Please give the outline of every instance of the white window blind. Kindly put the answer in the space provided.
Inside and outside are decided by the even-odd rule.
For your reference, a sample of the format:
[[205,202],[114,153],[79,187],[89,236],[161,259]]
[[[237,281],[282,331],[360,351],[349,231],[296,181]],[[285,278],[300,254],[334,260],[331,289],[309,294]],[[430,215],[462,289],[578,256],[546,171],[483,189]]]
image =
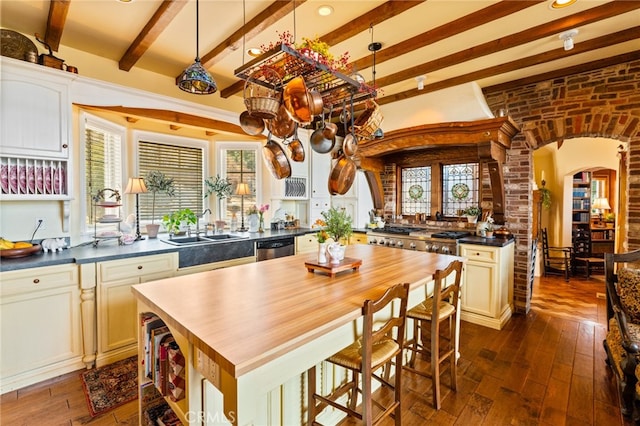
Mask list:
[[[164,194],[156,194],[155,222],[161,220],[162,216],[176,210],[188,208],[199,215],[203,210],[203,149],[201,148],[139,140],[138,145],[138,164],[139,176],[143,177],[150,171],[155,170],[163,172],[166,176],[174,179],[176,189],[174,197],[169,197]],[[153,196],[149,194],[140,196],[140,220],[151,223]]]
[[86,220],[86,224],[93,224],[94,218],[94,205],[91,197],[95,195],[104,188],[109,188],[117,190],[122,194],[122,166],[121,162],[122,136],[118,133],[87,120],[85,127],[85,202],[87,215]]

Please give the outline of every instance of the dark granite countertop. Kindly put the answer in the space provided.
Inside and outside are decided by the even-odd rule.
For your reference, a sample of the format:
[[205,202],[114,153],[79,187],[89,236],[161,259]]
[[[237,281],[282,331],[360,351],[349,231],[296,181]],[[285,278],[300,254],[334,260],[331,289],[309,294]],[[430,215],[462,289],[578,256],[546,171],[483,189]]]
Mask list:
[[[69,249],[65,249],[61,252],[51,252],[45,253],[41,251],[33,255],[21,258],[1,258],[0,263],[0,272],[73,263],[79,264],[90,263],[164,253],[177,252],[184,250],[192,250],[194,246],[175,246],[162,241],[167,236],[162,234],[156,239],[147,239],[136,242],[130,245],[118,245],[112,242],[108,242],[94,247],[90,241],[87,245],[73,247]],[[280,230],[274,231],[268,230],[262,233],[237,233],[241,235],[248,235],[248,238],[229,242],[220,242],[213,244],[199,247],[207,247],[211,250],[227,253],[232,246],[241,242],[245,243],[269,240],[280,237],[304,235],[316,231],[308,228],[299,228],[292,230]],[[217,258],[210,261],[217,261]]]
[[470,237],[465,237],[458,240],[458,243],[463,244],[470,244],[490,246],[497,247],[503,247],[515,242],[515,240],[513,237],[509,238],[495,237],[489,238],[477,236],[468,236]]

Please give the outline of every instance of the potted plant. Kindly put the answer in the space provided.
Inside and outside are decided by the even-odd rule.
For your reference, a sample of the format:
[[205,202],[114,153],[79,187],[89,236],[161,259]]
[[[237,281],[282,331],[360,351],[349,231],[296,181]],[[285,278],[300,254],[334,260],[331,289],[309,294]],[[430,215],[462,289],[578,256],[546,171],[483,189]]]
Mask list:
[[216,228],[224,226],[224,216],[222,209],[222,200],[231,196],[232,192],[232,182],[227,178],[223,178],[219,175],[218,175],[207,178],[204,182],[205,186],[205,198],[214,193],[218,199],[218,215],[219,219],[216,223]]
[[353,233],[351,216],[349,216],[344,208],[338,209],[332,206],[330,209],[321,213],[325,224],[325,231],[333,241],[328,247],[327,249],[332,259],[331,258],[332,263],[337,263],[344,258],[345,246],[341,243],[345,240]]
[[156,194],[163,193],[170,197],[175,196],[175,188],[174,179],[168,177],[163,173],[159,171],[149,171],[144,178],[146,189],[153,194],[152,203],[152,215],[151,224],[147,224],[146,227],[149,238],[156,238],[158,233],[159,225],[154,223],[155,215]]
[[478,206],[473,205],[466,208],[463,213],[466,216],[469,223],[476,223],[479,213],[480,215],[480,210]]
[[178,210],[171,213],[163,216],[163,223],[168,233],[175,235],[180,234],[182,225],[191,225],[197,223],[197,217],[195,213],[189,208]]

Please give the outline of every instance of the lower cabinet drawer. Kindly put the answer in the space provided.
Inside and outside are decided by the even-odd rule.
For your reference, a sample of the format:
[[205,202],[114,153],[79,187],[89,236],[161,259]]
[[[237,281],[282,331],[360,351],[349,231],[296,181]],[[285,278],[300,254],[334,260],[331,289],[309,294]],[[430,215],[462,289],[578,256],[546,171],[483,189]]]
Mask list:
[[71,264],[67,265],[60,265],[22,270],[4,272],[0,275],[2,283],[0,290],[0,295],[4,297],[15,294],[63,287],[71,285],[77,285],[78,281],[78,268],[76,264]]
[[173,271],[177,270],[176,254],[165,254],[137,257],[129,259],[125,259],[102,262],[98,264],[99,271],[98,271],[100,282],[121,280],[121,279],[146,276],[146,275]]

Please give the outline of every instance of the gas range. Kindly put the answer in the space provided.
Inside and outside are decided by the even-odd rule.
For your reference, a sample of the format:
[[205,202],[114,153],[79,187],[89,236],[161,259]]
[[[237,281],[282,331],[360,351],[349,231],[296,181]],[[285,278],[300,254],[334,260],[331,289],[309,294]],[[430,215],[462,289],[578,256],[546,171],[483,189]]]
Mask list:
[[468,231],[453,231],[431,230],[420,228],[393,226],[386,226],[388,227],[372,230],[367,233],[367,239],[369,244],[373,244],[397,248],[448,254],[457,254],[457,240],[472,234]]

